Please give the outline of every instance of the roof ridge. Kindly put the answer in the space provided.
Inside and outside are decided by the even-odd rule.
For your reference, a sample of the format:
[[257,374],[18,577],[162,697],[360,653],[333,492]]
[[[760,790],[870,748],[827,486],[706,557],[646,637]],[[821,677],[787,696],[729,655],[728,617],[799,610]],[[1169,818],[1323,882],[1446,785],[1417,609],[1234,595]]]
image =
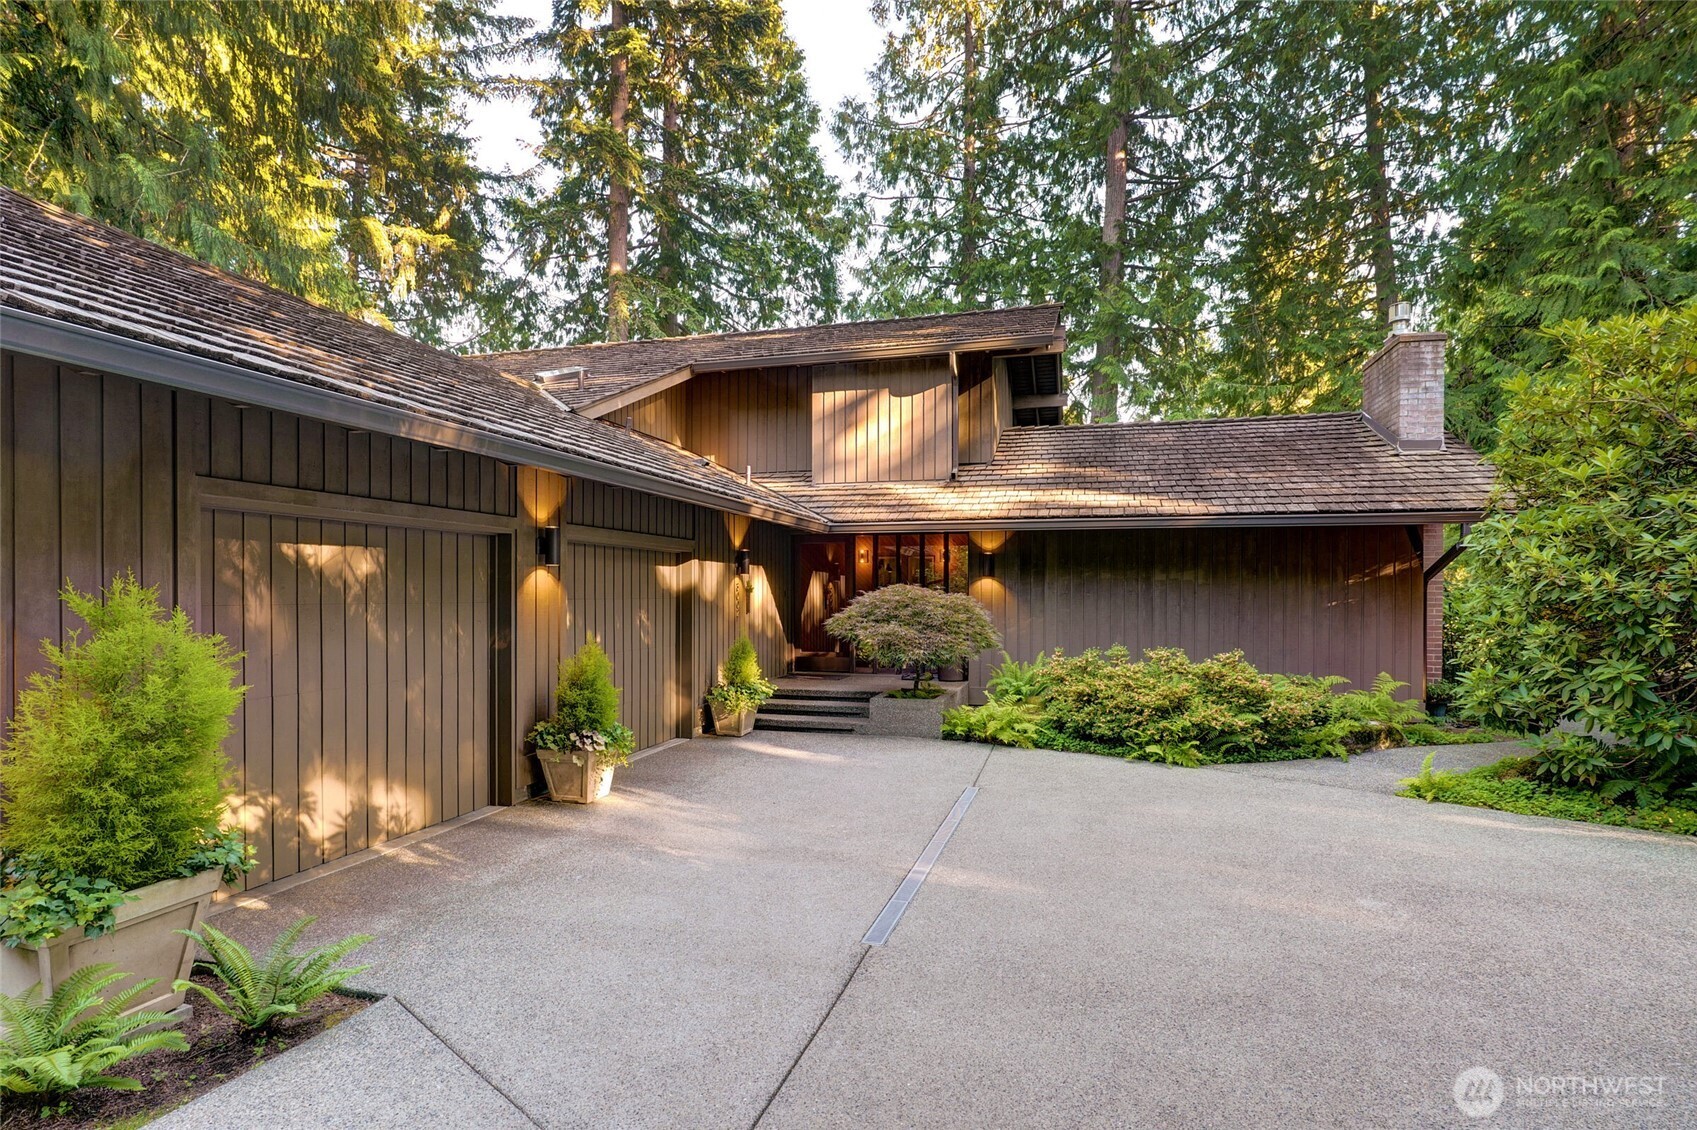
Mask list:
[[528,349],[464,354],[459,356],[475,359],[522,356],[574,350],[653,345],[694,341],[714,341],[765,334],[831,329],[853,326],[868,326],[931,321],[947,318],[986,314],[1000,314],[1052,308],[1059,310],[1064,308],[1061,302],[1042,302],[999,307],[994,306],[921,315],[863,319],[694,334],[673,335],[664,337],[635,339],[619,342],[588,342]]
[[1129,429],[1159,427],[1170,428],[1275,421],[1360,418],[1363,414],[1361,409],[1311,413],[1271,413],[1249,416],[1224,416],[1170,420],[1096,421],[1074,424],[1016,426],[1005,430],[1004,434],[1053,433],[1060,431],[1081,432],[1087,430]]

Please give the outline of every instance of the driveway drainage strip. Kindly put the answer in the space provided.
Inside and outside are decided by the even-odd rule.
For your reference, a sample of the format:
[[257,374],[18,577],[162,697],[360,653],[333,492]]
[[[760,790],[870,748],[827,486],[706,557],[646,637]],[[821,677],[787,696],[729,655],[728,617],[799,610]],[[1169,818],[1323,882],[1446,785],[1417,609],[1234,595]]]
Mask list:
[[967,786],[903,881],[876,919],[862,940],[865,945],[880,946],[885,944],[955,831],[979,790],[977,786]]

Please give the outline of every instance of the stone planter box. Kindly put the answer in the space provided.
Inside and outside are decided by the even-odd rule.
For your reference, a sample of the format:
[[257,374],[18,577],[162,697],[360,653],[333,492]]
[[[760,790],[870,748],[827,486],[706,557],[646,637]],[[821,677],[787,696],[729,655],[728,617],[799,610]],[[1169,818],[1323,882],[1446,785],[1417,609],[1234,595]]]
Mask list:
[[541,763],[551,799],[556,801],[589,804],[605,797],[610,791],[615,767],[600,764],[599,759],[591,752],[538,749],[536,755]]
[[91,939],[78,927],[37,946],[0,947],[0,969],[4,992],[13,996],[40,982],[48,994],[76,969],[107,962],[133,976],[109,990],[118,993],[137,980],[158,979],[153,988],[126,1011],[154,1010],[186,1017],[190,1011],[183,992],[172,990],[173,981],[190,977],[197,944],[175,931],[198,929],[222,880],[222,869],[210,869],[194,876],[165,880],[131,892],[134,897],[114,910],[115,930]]
[[710,704],[709,708],[713,719],[715,733],[720,736],[745,736],[753,730],[757,712],[755,708],[731,712],[722,711]]
[[892,698],[887,692],[876,696],[868,703],[870,716],[860,729],[862,733],[877,735],[940,738],[942,713],[965,702],[966,687],[960,683],[942,688],[942,693],[935,698],[921,699]]

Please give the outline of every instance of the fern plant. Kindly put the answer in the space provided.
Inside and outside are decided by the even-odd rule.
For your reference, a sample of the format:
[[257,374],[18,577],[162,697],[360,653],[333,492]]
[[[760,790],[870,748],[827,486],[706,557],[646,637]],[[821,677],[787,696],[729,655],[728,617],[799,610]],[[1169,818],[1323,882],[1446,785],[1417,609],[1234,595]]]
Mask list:
[[244,945],[208,924],[197,931],[177,931],[197,942],[210,958],[209,969],[225,988],[225,993],[185,980],[176,980],[174,989],[196,991],[216,1008],[252,1032],[266,1029],[282,1018],[298,1014],[302,1007],[339,988],[345,981],[371,966],[340,967],[336,965],[355,949],[373,940],[372,935],[354,935],[326,946],[296,954],[294,945],[317,918],[304,915],[284,930],[259,962]]
[[166,1013],[148,1010],[122,1015],[133,1000],[156,984],[156,979],[143,980],[108,998],[102,994],[129,975],[108,964],[95,964],[73,971],[45,1001],[39,982],[20,996],[0,995],[0,1091],[20,1095],[53,1095],[91,1087],[125,1090],[142,1090],[139,1080],[105,1073],[120,1062],[155,1050],[186,1050],[188,1045],[181,1033],[173,1030],[137,1031],[145,1027],[174,1022]]

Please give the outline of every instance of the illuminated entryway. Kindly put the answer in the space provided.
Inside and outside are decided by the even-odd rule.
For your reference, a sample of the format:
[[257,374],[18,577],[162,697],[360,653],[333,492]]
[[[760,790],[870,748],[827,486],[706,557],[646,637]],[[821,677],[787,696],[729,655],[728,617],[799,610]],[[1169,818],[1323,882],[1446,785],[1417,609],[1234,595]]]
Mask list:
[[796,587],[796,666],[798,671],[851,671],[855,663],[847,646],[829,636],[823,624],[858,594],[893,584],[921,585],[942,591],[967,592],[969,576],[969,541],[966,533],[900,533],[800,539],[795,543]]

